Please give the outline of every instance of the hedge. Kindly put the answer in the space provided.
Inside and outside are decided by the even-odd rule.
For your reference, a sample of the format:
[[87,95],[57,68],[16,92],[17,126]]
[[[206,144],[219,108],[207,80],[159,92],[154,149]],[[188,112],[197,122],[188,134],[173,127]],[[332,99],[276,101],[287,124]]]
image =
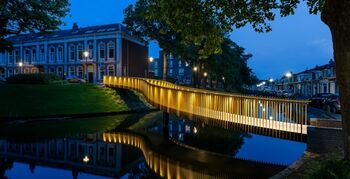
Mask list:
[[34,74],[18,74],[7,78],[7,80],[6,80],[8,84],[48,84],[53,83],[53,82],[62,80],[59,76],[54,74],[40,73],[36,73]]

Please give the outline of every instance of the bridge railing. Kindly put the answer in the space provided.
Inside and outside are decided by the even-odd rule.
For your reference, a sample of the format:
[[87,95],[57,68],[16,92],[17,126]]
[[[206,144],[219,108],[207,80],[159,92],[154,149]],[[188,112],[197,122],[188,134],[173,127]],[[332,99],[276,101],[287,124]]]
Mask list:
[[164,81],[151,79],[127,77],[104,76],[103,82],[105,86],[132,89],[141,92],[151,104],[159,108],[168,112],[173,112],[178,115],[185,113],[185,114],[208,118],[217,120],[237,123],[245,125],[302,134],[307,134],[307,115],[308,101],[273,98],[253,96],[233,94],[223,92],[219,92],[180,86]]

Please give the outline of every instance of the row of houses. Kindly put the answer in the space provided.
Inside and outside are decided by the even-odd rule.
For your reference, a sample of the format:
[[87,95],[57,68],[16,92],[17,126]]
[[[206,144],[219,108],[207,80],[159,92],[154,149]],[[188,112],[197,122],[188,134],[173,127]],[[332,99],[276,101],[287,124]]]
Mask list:
[[143,77],[146,75],[147,69],[148,47],[145,42],[132,36],[122,24],[112,24],[79,28],[75,22],[71,29],[61,30],[46,34],[38,33],[20,34],[22,35],[12,36],[6,39],[13,43],[13,50],[0,53],[0,78],[4,78],[21,73],[36,73],[41,72],[50,73],[54,73],[62,77],[75,76],[86,79],[91,82],[97,82],[103,79],[103,75],[132,76]]
[[289,91],[297,95],[305,97],[310,97],[316,94],[323,93],[332,93],[334,94],[339,93],[339,88],[336,81],[336,76],[335,63],[333,59],[330,59],[328,63],[324,65],[315,67],[301,72],[284,76],[281,79],[274,82],[275,88],[276,90],[280,90]]

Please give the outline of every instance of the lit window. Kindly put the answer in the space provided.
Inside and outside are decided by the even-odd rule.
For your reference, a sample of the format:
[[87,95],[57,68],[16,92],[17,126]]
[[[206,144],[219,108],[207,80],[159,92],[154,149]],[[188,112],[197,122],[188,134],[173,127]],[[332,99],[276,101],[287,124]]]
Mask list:
[[114,71],[114,66],[109,66],[108,69],[108,75],[113,76],[114,76],[115,72],[114,73],[115,69]]

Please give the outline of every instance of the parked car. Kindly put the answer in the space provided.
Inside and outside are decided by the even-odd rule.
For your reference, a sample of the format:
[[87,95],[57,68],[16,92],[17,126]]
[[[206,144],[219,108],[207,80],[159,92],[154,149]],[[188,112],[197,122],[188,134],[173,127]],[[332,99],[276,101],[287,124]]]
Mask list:
[[84,79],[82,79],[76,76],[67,76],[66,79],[69,83],[86,83],[86,80]]
[[324,103],[324,108],[323,106],[324,110],[325,110],[329,112],[336,113],[340,113],[341,109],[340,100],[340,98],[338,94],[333,94],[328,97],[327,98]]
[[326,101],[328,97],[332,95],[331,93],[319,93],[321,94],[317,94],[313,96],[308,100],[312,101],[310,102],[310,106],[318,108],[322,108],[321,109],[324,107],[325,101]]

